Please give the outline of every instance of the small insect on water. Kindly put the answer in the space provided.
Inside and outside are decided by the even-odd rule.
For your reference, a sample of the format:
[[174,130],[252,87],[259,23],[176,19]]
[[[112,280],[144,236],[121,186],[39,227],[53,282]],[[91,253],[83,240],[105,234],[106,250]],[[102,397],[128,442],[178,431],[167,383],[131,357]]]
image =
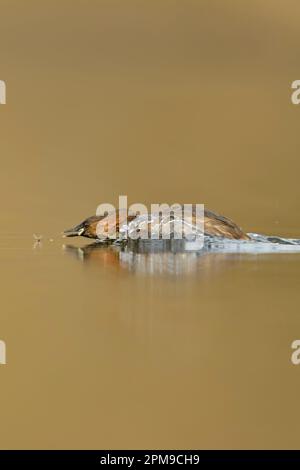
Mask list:
[[33,234],[34,242],[33,248],[37,248],[37,247],[41,246],[42,241],[43,237],[44,236],[40,235]]
[[35,242],[40,243],[42,241],[43,237],[44,236],[40,235],[33,234],[33,239],[34,237]]

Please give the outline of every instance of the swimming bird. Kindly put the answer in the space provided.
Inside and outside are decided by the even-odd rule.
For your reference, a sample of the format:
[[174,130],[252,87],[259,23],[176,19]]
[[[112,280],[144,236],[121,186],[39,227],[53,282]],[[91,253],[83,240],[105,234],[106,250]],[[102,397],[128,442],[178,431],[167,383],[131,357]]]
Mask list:
[[[135,215],[128,215],[126,210],[120,210],[116,212],[116,218],[114,213],[109,213],[103,216],[99,216],[95,215],[88,218],[79,224],[72,228],[64,231],[63,234],[66,237],[72,237],[81,236],[93,239],[99,239],[99,233],[106,235],[108,239],[113,232],[118,237],[119,230],[126,221],[126,215],[128,224],[138,217]],[[237,240],[250,240],[249,235],[244,232],[239,226],[230,219],[206,209],[204,211],[204,233],[206,236],[219,237]],[[194,222],[196,219],[195,214],[193,214],[192,219]]]

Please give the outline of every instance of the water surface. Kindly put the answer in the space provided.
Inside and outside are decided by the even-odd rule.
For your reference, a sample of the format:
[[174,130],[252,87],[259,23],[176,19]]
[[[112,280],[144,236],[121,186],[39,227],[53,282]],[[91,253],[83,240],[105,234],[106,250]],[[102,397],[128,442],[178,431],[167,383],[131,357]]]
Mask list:
[[0,255],[3,272],[1,323],[8,349],[8,364],[1,369],[2,423],[7,423],[1,432],[2,446],[41,447],[114,447],[200,447],[297,446],[297,388],[299,384],[299,371],[290,361],[292,342],[300,331],[299,296],[300,256],[295,254],[197,253],[175,253],[159,249],[152,252],[122,250],[118,247],[92,246],[80,241],[67,246],[58,237],[53,243],[46,239],[35,247],[30,237],[1,237]]

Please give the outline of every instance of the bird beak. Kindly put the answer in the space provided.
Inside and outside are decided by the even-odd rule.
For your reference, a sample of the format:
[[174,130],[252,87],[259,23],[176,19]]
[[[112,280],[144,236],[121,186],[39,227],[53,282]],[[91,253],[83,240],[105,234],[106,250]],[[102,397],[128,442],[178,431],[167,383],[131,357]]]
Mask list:
[[80,227],[75,227],[64,231],[63,233],[63,237],[74,237],[82,235],[83,231],[84,233],[84,228],[79,226]]

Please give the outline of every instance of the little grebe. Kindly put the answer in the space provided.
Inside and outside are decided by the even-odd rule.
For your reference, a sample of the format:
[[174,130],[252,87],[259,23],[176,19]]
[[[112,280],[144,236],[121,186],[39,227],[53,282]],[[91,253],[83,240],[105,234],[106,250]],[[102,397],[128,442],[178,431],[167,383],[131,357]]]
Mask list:
[[[114,225],[112,228],[112,223],[114,214],[110,214],[103,216],[91,216],[78,225],[71,229],[64,231],[64,236],[67,237],[83,236],[88,238],[97,239],[97,231],[99,234],[99,228],[98,224],[101,224],[101,233],[107,233],[109,236],[109,231],[113,228],[115,233],[118,234],[120,227],[124,224],[126,217],[126,211],[116,211],[116,220]],[[231,220],[225,217],[208,210],[204,210],[204,233],[208,236],[221,237],[229,239],[244,240],[248,240],[251,238],[244,232]],[[127,215],[127,222],[129,223],[134,220],[137,216]]]

